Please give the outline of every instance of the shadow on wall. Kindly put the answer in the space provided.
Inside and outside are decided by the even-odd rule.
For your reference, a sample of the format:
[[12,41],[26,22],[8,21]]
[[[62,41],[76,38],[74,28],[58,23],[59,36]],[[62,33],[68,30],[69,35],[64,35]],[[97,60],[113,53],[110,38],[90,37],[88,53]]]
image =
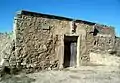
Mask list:
[[94,36],[98,35],[96,34],[100,32],[95,28],[93,33],[93,37]]
[[96,36],[99,32],[95,27],[94,30],[91,32],[89,32],[93,34],[93,36]]

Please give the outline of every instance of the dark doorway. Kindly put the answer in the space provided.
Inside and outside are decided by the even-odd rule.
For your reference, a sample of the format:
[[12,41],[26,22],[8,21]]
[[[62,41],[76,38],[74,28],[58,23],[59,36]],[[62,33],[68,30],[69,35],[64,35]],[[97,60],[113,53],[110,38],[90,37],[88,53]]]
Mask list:
[[75,36],[65,36],[64,39],[64,65],[63,63],[64,68],[69,67],[76,66],[76,62],[77,48],[77,38],[79,37]]

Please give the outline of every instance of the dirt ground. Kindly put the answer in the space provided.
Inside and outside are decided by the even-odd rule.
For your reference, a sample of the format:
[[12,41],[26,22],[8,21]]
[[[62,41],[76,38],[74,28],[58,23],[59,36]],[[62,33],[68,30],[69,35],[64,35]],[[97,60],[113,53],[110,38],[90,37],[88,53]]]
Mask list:
[[59,71],[61,70],[57,71],[59,70],[54,71],[56,70],[52,71],[43,71],[38,73],[30,74],[29,73],[28,77],[36,79],[35,80],[35,81],[31,83],[120,83],[120,69],[118,67],[102,66],[81,66],[83,67],[75,68],[69,68]]
[[3,79],[1,79],[0,83],[120,83],[120,68],[115,66],[114,67],[112,66],[82,66],[78,68],[68,68],[61,70],[57,70],[43,71],[36,73],[29,74],[25,74],[21,73],[20,75],[12,76],[13,77],[9,76],[8,76]]

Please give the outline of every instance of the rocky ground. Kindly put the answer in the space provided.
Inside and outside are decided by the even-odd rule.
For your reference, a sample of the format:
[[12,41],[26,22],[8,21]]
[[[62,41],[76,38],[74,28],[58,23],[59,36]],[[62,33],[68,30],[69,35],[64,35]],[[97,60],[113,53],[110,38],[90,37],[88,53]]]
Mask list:
[[61,70],[57,70],[45,71],[37,72],[39,73],[25,74],[21,73],[20,75],[11,76],[7,75],[6,77],[2,78],[1,79],[0,83],[120,83],[120,69],[119,67],[109,66],[82,66],[78,68],[69,68]]

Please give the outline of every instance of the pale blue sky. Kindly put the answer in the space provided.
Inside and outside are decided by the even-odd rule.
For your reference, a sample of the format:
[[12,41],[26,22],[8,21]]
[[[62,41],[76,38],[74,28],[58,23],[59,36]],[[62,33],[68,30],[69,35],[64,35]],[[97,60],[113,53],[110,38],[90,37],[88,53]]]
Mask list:
[[0,0],[0,32],[3,32],[8,31],[6,32],[12,31],[13,23],[13,17],[15,16],[15,12],[23,9],[25,10],[29,10],[43,13],[52,14],[61,16],[72,17],[72,18],[86,20],[99,23],[101,24],[105,24],[109,25],[114,26],[117,34],[118,35],[120,36],[120,0]]

